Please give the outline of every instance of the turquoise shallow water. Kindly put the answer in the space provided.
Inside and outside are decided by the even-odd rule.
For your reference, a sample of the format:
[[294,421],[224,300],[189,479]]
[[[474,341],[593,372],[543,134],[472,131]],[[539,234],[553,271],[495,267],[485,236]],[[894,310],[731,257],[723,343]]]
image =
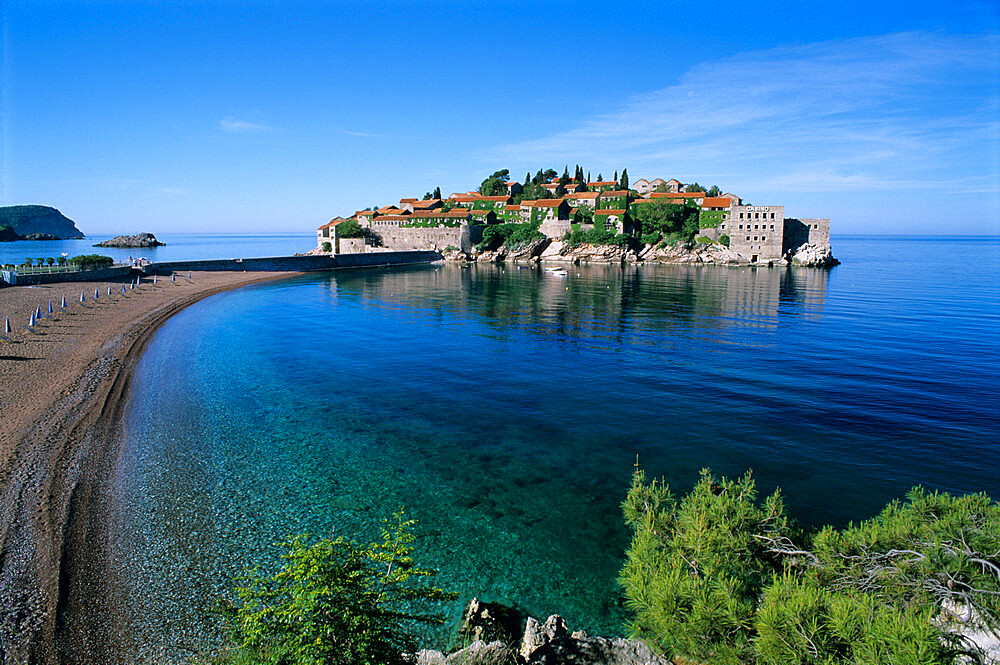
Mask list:
[[[833,246],[845,263],[831,271],[661,266],[572,268],[564,279],[534,268],[445,266],[335,273],[252,287],[212,297],[172,318],[156,335],[138,369],[127,417],[128,445],[117,473],[120,580],[142,649],[178,654],[209,641],[214,627],[203,611],[244,564],[275,565],[275,542],[294,532],[372,537],[381,519],[402,504],[419,523],[419,560],[441,570],[441,583],[463,594],[515,604],[535,616],[562,613],[573,629],[620,634],[624,615],[614,581],[628,540],[618,512],[635,460],[682,491],[693,485],[701,466],[732,475],[752,467],[763,491],[782,486],[793,514],[813,524],[866,518],[916,483],[956,492],[985,491],[1000,497],[997,384],[1000,379],[1000,240],[839,238]],[[444,644],[445,629],[427,634],[427,646]],[[454,618],[460,602],[444,608]]]

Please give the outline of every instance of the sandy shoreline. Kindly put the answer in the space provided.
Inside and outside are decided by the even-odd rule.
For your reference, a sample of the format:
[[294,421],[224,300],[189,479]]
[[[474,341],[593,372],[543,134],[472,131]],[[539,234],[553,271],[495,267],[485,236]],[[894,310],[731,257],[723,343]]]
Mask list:
[[[105,517],[109,485],[121,443],[118,433],[132,371],[155,330],[176,312],[212,294],[249,284],[288,277],[289,273],[206,272],[180,276],[175,283],[162,277],[121,294],[121,282],[69,283],[0,289],[0,336],[4,317],[9,317],[14,331],[0,340],[0,634],[0,661],[7,663],[113,662],[117,636],[111,597],[105,581],[108,537]],[[31,331],[25,329],[30,312],[37,306],[45,313],[50,299],[55,311]],[[81,289],[88,295],[86,304],[79,304]],[[64,312],[59,305],[64,294],[68,305]],[[92,299],[96,287],[101,298]]]

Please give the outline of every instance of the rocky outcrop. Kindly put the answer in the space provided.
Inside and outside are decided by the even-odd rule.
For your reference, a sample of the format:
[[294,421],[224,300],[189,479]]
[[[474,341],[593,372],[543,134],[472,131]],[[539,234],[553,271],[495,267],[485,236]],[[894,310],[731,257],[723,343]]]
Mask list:
[[613,245],[602,245],[588,244],[572,245],[559,241],[553,241],[540,256],[540,260],[549,262],[594,263],[612,263],[635,262],[639,260],[638,254],[633,250]]
[[58,239],[68,239],[83,238],[84,234],[76,227],[74,222],[56,209],[48,206],[36,205],[0,206],[0,226],[9,226],[21,239],[30,234],[45,234],[54,236]]
[[165,243],[159,242],[152,233],[140,233],[129,236],[117,236],[109,240],[93,245],[95,247],[135,248],[151,248],[165,245]]
[[514,247],[502,246],[495,250],[480,251],[475,249],[469,256],[469,260],[484,263],[500,263],[506,261],[536,261],[539,257],[552,242],[548,239],[542,239]]
[[[489,642],[479,639],[467,647],[447,655],[439,651],[423,650],[413,655],[409,660],[416,665],[618,665],[670,665],[671,661],[656,654],[641,641],[618,638],[590,637],[584,631],[570,632],[560,615],[551,615],[543,625],[533,618],[528,618],[520,635],[507,640],[499,639]],[[480,610],[480,602],[474,599],[470,605],[473,615]]]
[[728,265],[736,265],[747,262],[737,253],[721,243],[700,243],[696,242],[689,245],[681,243],[661,247],[656,245],[646,245],[639,255],[643,261],[667,263]]
[[808,243],[799,246],[790,252],[788,260],[792,265],[797,265],[813,267],[828,267],[840,264],[840,262],[832,256],[831,248],[827,245],[819,245]]
[[484,263],[501,263],[507,261],[522,261],[564,263],[657,263],[743,266],[747,265],[829,267],[840,264],[833,256],[829,246],[806,244],[800,246],[782,258],[751,264],[746,258],[719,242],[708,242],[678,243],[671,245],[642,245],[638,250],[611,245],[578,244],[573,245],[557,240],[542,240],[513,249],[504,246],[496,250],[484,251],[473,250],[469,255],[459,250],[448,250],[443,253],[445,259],[452,261],[474,261]]
[[30,233],[19,238],[22,240],[37,241],[42,241],[59,240],[60,238],[54,234],[44,233]]

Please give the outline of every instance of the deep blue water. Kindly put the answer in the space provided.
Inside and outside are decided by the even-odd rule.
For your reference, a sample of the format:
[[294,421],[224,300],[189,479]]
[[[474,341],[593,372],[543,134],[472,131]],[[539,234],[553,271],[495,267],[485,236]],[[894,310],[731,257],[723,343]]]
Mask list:
[[144,257],[152,261],[164,261],[243,258],[289,255],[313,249],[316,245],[315,234],[249,234],[243,235],[221,234],[166,233],[157,235],[157,239],[167,244],[162,247],[143,249],[93,248],[94,244],[110,239],[113,235],[101,234],[89,236],[81,240],[30,241],[0,242],[0,264],[21,264],[29,257],[35,262],[38,258],[57,257],[64,253],[69,257],[95,253],[111,257],[119,261],[125,261],[132,257]]
[[[128,412],[126,453],[118,471],[121,589],[130,600],[137,631],[148,645],[169,650],[197,642],[214,629],[202,611],[244,564],[275,565],[275,542],[294,532],[371,537],[384,517],[401,505],[418,521],[418,560],[441,570],[441,584],[462,594],[512,603],[538,617],[559,611],[574,629],[620,634],[624,616],[615,582],[627,541],[619,509],[635,460],[682,492],[691,487],[701,467],[732,476],[752,468],[763,492],[782,487],[791,513],[811,525],[867,518],[917,484],[959,493],[981,491],[1000,496],[998,427],[1000,423],[1000,239],[851,238],[834,238],[834,250],[845,263],[829,271],[668,266],[577,267],[562,279],[535,268],[439,266],[347,272],[298,278],[221,294],[183,311],[160,329],[139,366]],[[446,640],[445,629],[428,635],[429,645]],[[462,601],[445,608],[454,619]]]

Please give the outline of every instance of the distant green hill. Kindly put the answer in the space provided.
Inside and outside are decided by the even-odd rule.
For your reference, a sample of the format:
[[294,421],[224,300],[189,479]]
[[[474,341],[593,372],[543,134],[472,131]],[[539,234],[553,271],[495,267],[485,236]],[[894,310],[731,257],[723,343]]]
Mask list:
[[0,226],[8,226],[19,236],[25,236],[32,233],[50,234],[63,239],[72,238],[83,238],[85,234],[76,227],[74,222],[56,209],[48,206],[36,205],[0,206]]

